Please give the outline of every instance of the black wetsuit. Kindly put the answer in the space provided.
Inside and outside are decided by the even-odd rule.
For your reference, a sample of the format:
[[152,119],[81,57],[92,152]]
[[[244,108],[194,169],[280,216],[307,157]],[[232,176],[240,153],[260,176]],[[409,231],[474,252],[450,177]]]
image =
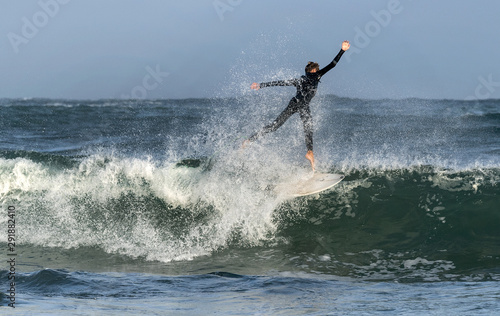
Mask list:
[[313,123],[310,111],[309,104],[313,97],[315,96],[321,77],[334,67],[335,67],[344,52],[342,49],[340,51],[331,63],[322,69],[314,73],[307,72],[305,75],[297,79],[275,81],[263,83],[260,83],[260,87],[281,86],[295,86],[297,90],[296,95],[290,101],[286,109],[271,123],[249,137],[249,141],[254,141],[261,136],[267,133],[275,131],[280,127],[294,114],[298,112],[302,121],[304,129],[307,150],[313,151]]

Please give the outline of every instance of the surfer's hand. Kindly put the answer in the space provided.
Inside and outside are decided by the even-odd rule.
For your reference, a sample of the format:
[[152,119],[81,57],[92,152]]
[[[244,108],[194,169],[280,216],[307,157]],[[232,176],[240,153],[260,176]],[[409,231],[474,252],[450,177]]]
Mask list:
[[344,41],[342,44],[342,49],[343,51],[347,51],[350,47],[349,41]]
[[251,85],[251,89],[258,90],[260,89],[260,84],[258,83],[254,83]]

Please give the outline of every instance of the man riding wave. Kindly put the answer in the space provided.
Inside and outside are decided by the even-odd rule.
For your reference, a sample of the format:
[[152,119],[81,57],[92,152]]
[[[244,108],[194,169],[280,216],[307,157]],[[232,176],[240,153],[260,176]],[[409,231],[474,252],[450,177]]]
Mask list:
[[318,64],[314,62],[310,62],[306,65],[305,70],[306,74],[297,79],[283,80],[261,83],[253,83],[250,89],[258,90],[263,87],[280,86],[295,86],[297,90],[296,94],[290,101],[286,109],[272,122],[264,127],[259,131],[251,135],[248,139],[243,142],[243,148],[249,143],[268,133],[276,130],[280,127],[294,114],[298,112],[302,121],[305,135],[305,140],[307,151],[305,157],[310,161],[313,171],[315,170],[313,148],[313,123],[309,105],[317,90],[318,85],[322,76],[335,67],[338,62],[345,51],[349,49],[350,45],[348,41],[344,41],[340,51],[330,64],[320,70]]

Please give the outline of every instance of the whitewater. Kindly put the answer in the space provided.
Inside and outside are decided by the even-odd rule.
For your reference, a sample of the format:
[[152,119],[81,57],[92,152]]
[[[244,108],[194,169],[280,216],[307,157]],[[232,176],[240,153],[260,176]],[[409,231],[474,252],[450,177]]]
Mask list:
[[[457,100],[393,99],[373,100],[343,98],[331,95],[319,96],[312,102],[315,152],[318,171],[346,174],[341,184],[321,194],[291,199],[276,193],[272,188],[281,182],[310,174],[299,117],[292,117],[282,128],[241,150],[242,141],[272,119],[287,105],[286,90],[231,98],[167,100],[92,100],[0,99],[0,197],[2,208],[0,226],[8,228],[8,206],[16,208],[16,235],[17,311],[28,315],[39,310],[61,315],[70,312],[102,314],[110,306],[119,314],[147,313],[185,315],[213,313],[232,314],[368,314],[387,312],[395,314],[493,314],[499,307],[500,255],[499,211],[500,147],[500,100]],[[1,305],[8,305],[8,265],[0,266],[0,278],[5,283]],[[7,250],[8,234],[0,234],[0,241]],[[8,250],[0,253],[1,262],[7,262]]]

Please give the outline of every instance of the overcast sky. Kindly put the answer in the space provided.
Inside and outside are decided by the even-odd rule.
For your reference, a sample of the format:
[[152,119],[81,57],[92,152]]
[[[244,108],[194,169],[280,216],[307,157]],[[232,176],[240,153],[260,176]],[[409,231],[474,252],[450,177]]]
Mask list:
[[26,0],[20,1],[0,0],[0,98],[38,97],[82,99],[115,98],[188,98],[234,96],[245,93],[251,83],[274,79],[285,79],[302,75],[305,64],[311,60],[325,66],[336,56],[343,40],[351,41],[351,50],[343,56],[338,66],[322,79],[319,93],[362,98],[405,98],[409,97],[462,99],[471,98],[500,98],[500,1],[412,0],[321,0],[147,0]]

